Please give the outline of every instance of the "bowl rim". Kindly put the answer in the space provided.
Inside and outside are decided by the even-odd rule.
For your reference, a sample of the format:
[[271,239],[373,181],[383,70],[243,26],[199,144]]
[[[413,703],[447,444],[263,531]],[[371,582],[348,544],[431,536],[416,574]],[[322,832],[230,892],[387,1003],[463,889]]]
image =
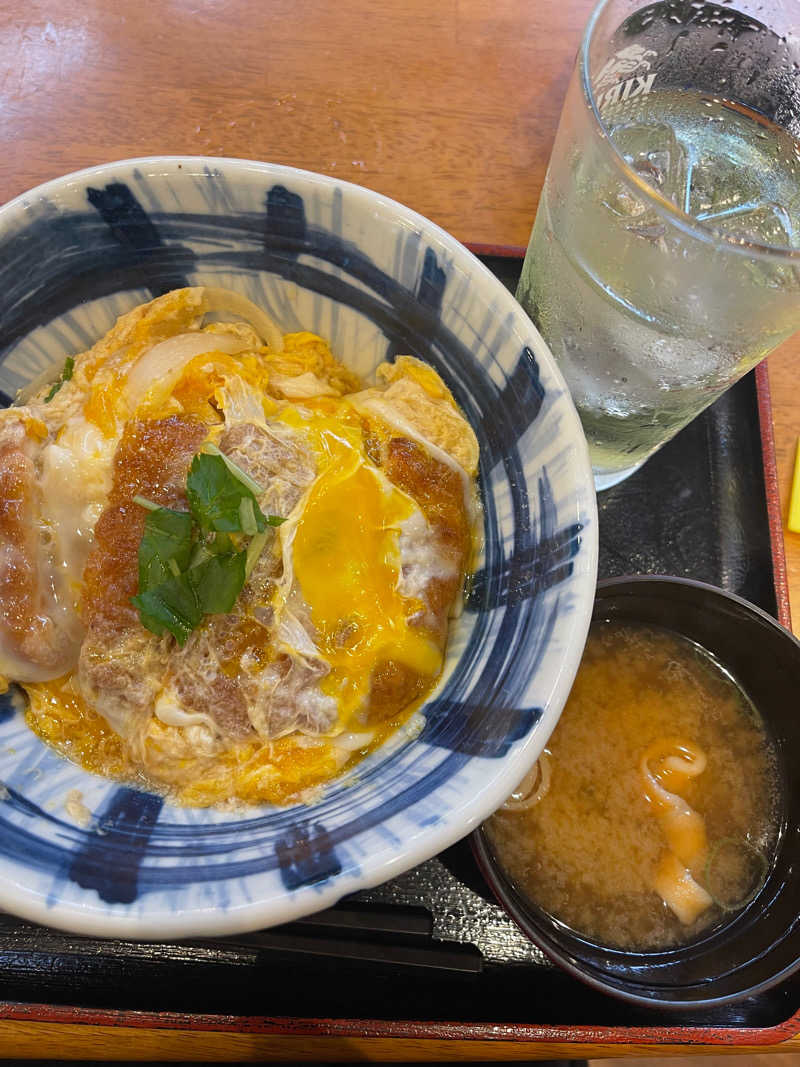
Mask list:
[[403,204],[370,189],[342,179],[280,164],[238,158],[183,155],[154,155],[117,160],[88,167],[52,179],[18,195],[0,207],[0,243],[6,225],[22,218],[36,199],[59,196],[69,184],[112,179],[129,173],[131,168],[157,165],[174,167],[190,175],[192,166],[304,183],[317,187],[342,188],[360,203],[398,216],[435,240],[463,267],[491,288],[498,319],[510,315],[544,366],[569,434],[572,454],[569,465],[575,477],[574,508],[583,520],[581,550],[585,562],[577,569],[571,588],[573,604],[563,641],[562,661],[541,717],[527,739],[505,756],[506,772],[495,776],[491,788],[480,789],[459,806],[457,819],[450,817],[418,834],[401,858],[384,854],[379,864],[356,880],[340,875],[315,888],[313,897],[307,890],[259,899],[226,911],[198,907],[176,914],[162,908],[137,914],[135,903],[121,914],[111,908],[83,907],[77,902],[49,904],[12,880],[0,880],[0,904],[19,916],[51,926],[86,934],[167,939],[208,934],[234,934],[285,922],[331,906],[348,893],[374,887],[427,860],[468,835],[502,802],[507,793],[506,780],[521,778],[540,753],[557,722],[577,672],[590,623],[595,590],[599,547],[596,497],[585,436],[561,371],[542,336],[512,294],[468,248],[437,224]]
[[663,586],[682,586],[697,589],[735,603],[749,612],[757,616],[790,639],[800,650],[800,639],[774,616],[764,609],[736,593],[702,580],[673,575],[655,573],[653,574],[631,574],[615,576],[599,579],[596,585],[596,601],[599,594],[622,584],[644,584],[651,583]]
[[[493,861],[483,824],[469,837],[472,852],[481,873],[499,904],[526,937],[552,961],[572,976],[599,992],[639,1006],[676,1011],[725,1006],[769,990],[800,970],[800,956],[775,974],[743,990],[720,996],[678,1000],[646,995],[604,981],[594,969],[590,972],[557,944],[541,936],[535,924],[529,920],[525,907],[506,888],[505,882],[510,880],[498,863]],[[666,587],[678,586],[694,589],[734,603],[765,623],[794,645],[800,655],[800,640],[768,612],[737,594],[700,580],[664,574],[628,574],[598,580],[595,605],[603,599],[602,595],[622,585]],[[625,955],[625,950],[613,949],[617,953]]]

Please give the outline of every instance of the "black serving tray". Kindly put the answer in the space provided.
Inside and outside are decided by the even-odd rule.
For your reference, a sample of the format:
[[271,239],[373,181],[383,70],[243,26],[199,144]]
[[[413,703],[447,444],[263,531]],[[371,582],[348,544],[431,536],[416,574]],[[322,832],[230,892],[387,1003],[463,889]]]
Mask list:
[[[432,933],[381,933],[369,943],[384,944],[396,962],[334,958],[288,950],[294,937],[310,932],[301,923],[268,936],[161,944],[83,938],[33,926],[9,916],[0,916],[0,1018],[109,1020],[143,1019],[135,1013],[174,1013],[172,1025],[214,1028],[216,1019],[252,1030],[258,1019],[296,1031],[298,1019],[312,1025],[314,1033],[360,1032],[431,1036],[475,1037],[613,1041],[769,1042],[781,1040],[800,1030],[800,977],[730,1008],[668,1013],[635,1007],[597,993],[550,965],[496,905],[476,866],[468,842],[463,842],[387,885],[356,895],[356,906],[369,915],[429,917]],[[599,497],[600,576],[659,572],[702,579],[742,595],[788,623],[766,383],[765,374],[744,378],[627,481]],[[513,292],[521,261],[509,255],[490,255],[483,260]],[[397,964],[397,951],[422,946],[434,948],[433,965]],[[357,925],[345,937],[356,947],[368,937]]]

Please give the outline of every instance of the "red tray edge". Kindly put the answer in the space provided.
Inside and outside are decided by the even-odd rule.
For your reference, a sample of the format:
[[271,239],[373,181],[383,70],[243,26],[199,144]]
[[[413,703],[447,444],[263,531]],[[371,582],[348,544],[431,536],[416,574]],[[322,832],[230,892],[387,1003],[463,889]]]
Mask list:
[[523,259],[526,253],[526,248],[521,246],[509,245],[502,245],[479,243],[467,243],[466,247],[476,256],[505,258],[514,259]]
[[755,377],[761,438],[765,486],[778,619],[784,627],[791,630],[791,616],[785,553],[780,494],[771,408],[771,394],[768,367],[765,361],[755,368]]
[[[470,1024],[415,1021],[357,1020],[203,1015],[91,1009],[43,1005],[26,1005],[0,1001],[0,1021],[56,1022],[124,1027],[247,1033],[291,1037],[382,1037],[440,1040],[630,1044],[774,1045],[800,1034],[800,1010],[783,1022],[769,1028],[683,1027],[678,1026],[638,1027],[559,1026],[485,1023]],[[778,482],[767,366],[764,362],[756,368],[755,375],[774,580],[779,621],[790,630],[791,623]],[[522,259],[526,249],[516,246],[472,244],[466,245],[475,255]]]
[[554,1026],[531,1024],[463,1023],[407,1020],[402,1021],[319,1018],[215,1015],[167,1012],[163,1013],[0,1002],[0,1021],[61,1023],[125,1028],[244,1033],[295,1038],[320,1037],[488,1041],[591,1044],[669,1044],[767,1046],[783,1042],[796,1035],[800,1027],[800,1013],[772,1028],[684,1027],[666,1024],[661,1027]]

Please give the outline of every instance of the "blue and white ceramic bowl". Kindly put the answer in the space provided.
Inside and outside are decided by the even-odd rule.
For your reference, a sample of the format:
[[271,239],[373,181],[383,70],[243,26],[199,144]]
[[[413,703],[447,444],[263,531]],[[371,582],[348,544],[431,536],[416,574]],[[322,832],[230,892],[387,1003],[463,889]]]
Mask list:
[[[0,389],[7,404],[31,378],[87,347],[129,308],[173,287],[210,283],[237,289],[268,311],[286,331],[309,329],[329,339],[333,350],[366,377],[385,357],[408,352],[430,362],[444,378],[477,432],[482,452],[480,486],[485,510],[485,548],[462,615],[453,625],[445,672],[434,696],[423,709],[420,733],[402,732],[348,775],[332,783],[315,805],[230,812],[178,808],[158,797],[93,776],[55,755],[26,728],[20,699],[9,693],[0,708],[0,907],[37,921],[85,933],[154,938],[233,933],[286,921],[331,905],[344,895],[391,878],[465,836],[501,803],[539,755],[562,710],[580,660],[593,604],[597,548],[595,497],[584,438],[565,385],[542,338],[503,286],[453,238],[414,212],[368,190],[307,172],[246,161],[191,158],[151,158],[105,165],[50,182],[0,208]],[[76,789],[88,813],[66,799]]]

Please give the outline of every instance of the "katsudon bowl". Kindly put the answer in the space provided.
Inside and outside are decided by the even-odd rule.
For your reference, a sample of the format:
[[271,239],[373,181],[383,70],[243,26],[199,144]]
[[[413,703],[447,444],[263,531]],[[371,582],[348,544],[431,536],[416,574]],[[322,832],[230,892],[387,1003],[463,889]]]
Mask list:
[[27,727],[24,693],[12,684],[0,706],[0,908],[42,923],[89,934],[153,939],[234,933],[284,922],[329,906],[346,894],[381,883],[437,853],[474,829],[500,804],[537,758],[562,711],[580,660],[593,605],[597,551],[595,498],[585,441],[564,383],[542,338],[508,292],[478,260],[448,234],[412,211],[364,188],[287,167],[236,160],[167,157],[122,161],[67,176],[28,192],[0,209],[0,397],[8,406],[32,380],[56,380],[68,357],[88,349],[124,312],[171,289],[199,285],[226,287],[251,299],[286,332],[308,330],[328,340],[334,354],[368,383],[379,363],[407,353],[427,362],[441,375],[476,434],[480,449],[478,488],[482,506],[480,544],[459,611],[451,621],[444,668],[435,689],[408,724],[301,805],[187,808],[162,795],[95,775],[57,754]]

